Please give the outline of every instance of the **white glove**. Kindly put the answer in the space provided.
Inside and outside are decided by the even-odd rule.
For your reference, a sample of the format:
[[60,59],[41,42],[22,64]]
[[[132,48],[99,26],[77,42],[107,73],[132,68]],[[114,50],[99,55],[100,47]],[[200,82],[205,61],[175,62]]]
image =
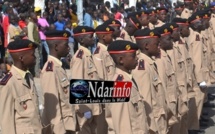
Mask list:
[[206,87],[207,85],[205,81],[204,81],[200,83],[200,87]]
[[84,117],[87,119],[89,119],[93,116],[92,115],[91,111],[86,112],[84,113]]

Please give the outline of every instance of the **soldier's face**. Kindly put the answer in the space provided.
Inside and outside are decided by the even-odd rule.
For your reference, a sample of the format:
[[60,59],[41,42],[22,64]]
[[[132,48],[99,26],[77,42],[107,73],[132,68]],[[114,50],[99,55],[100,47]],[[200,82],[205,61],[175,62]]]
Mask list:
[[61,57],[65,57],[69,54],[70,48],[68,44],[68,41],[61,41],[60,45],[59,43],[57,47],[57,48],[59,56]]
[[165,35],[160,38],[160,44],[161,48],[165,50],[169,50],[173,49],[173,44],[171,38],[171,34],[167,34],[169,35]]
[[184,37],[188,37],[190,34],[189,26],[184,25],[180,25],[180,31],[179,31],[181,36]]
[[173,41],[177,41],[180,40],[180,35],[178,27],[177,29],[173,30],[172,35],[171,33],[171,38]]
[[160,55],[160,43],[158,38],[154,38],[156,39],[151,39],[149,44],[148,45],[148,53],[152,56],[156,56],[156,57]]
[[122,63],[123,61],[123,66],[128,70],[130,70],[135,69],[138,63],[138,59],[136,55],[136,50],[135,52],[127,53],[125,53],[122,60],[123,60]]
[[167,12],[166,11],[162,11],[159,15],[159,19],[164,22],[167,20]]
[[88,48],[89,47],[93,46],[95,42],[94,41],[93,34],[88,34],[87,36],[86,34],[82,40],[84,41],[82,41],[84,45],[85,44]]
[[118,26],[112,26],[113,30],[114,28],[113,37],[115,37],[116,38],[120,36],[120,27]]
[[112,32],[111,34],[107,34],[105,35],[104,40],[106,44],[110,44],[113,40],[113,37]]
[[35,66],[36,62],[35,49],[30,49],[32,50],[28,50],[24,52],[23,51],[23,55],[21,55],[19,59],[20,59],[23,65],[24,66],[28,68],[31,68]]

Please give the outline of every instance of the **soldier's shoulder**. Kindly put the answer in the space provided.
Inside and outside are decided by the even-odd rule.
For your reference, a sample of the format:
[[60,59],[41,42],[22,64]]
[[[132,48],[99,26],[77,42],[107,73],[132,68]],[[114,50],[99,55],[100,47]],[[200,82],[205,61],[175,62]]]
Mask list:
[[7,73],[0,81],[0,85],[6,85],[11,78],[13,76],[11,72]]
[[48,72],[53,72],[54,65],[53,61],[47,61],[47,62],[45,66],[45,71]]
[[76,52],[75,57],[75,58],[80,59],[82,59],[84,54],[84,50],[80,49]]
[[124,79],[124,78],[123,74],[117,74],[115,81],[123,81]]

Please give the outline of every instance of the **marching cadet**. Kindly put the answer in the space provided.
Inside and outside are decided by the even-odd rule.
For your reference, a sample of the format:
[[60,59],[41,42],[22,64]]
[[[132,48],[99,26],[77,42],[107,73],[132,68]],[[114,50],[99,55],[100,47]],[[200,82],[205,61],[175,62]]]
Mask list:
[[125,28],[121,30],[120,37],[121,39],[133,42],[135,42],[135,40],[133,36],[136,31],[142,27],[140,22],[139,21],[136,17],[130,17],[127,22]]
[[184,3],[185,7],[181,14],[181,18],[188,19],[190,16],[191,18],[193,7],[193,0],[184,0]]
[[136,16],[136,19],[137,17],[139,21],[142,26],[142,29],[147,28],[149,23],[149,17],[148,19],[149,15],[148,17],[149,13],[148,11],[140,11],[138,12],[131,13],[127,16],[129,17]]
[[[93,28],[86,26],[78,26],[73,30],[75,41],[76,39],[79,44],[80,42],[80,46],[79,48],[73,57],[70,64],[70,69],[72,77],[72,79],[84,79],[95,80],[99,80],[99,77],[94,63],[92,57],[92,55],[88,47],[94,45],[94,40],[93,35],[95,31]],[[98,115],[100,115],[102,111],[101,112],[101,108],[99,104],[88,104],[84,105],[78,105],[78,107],[76,107],[78,118],[79,125],[81,129],[78,133],[79,134],[92,134],[96,133],[96,128],[98,123],[97,120]]]
[[0,82],[1,87],[0,92],[0,116],[1,134],[28,134],[32,133],[37,134],[42,134],[42,130],[41,119],[39,113],[38,95],[36,89],[32,74],[28,70],[34,66],[36,62],[36,59],[34,53],[38,45],[34,43],[29,40],[24,40],[18,39],[9,43],[8,47],[8,51],[12,57],[14,62],[9,73],[5,75],[3,79]]
[[177,4],[174,8],[176,14],[176,18],[181,18],[182,11],[184,10],[184,5],[182,4]]
[[211,34],[210,38],[212,43],[212,57],[211,55],[212,60],[211,58],[212,62],[211,60],[212,68],[212,69],[215,74],[215,6],[212,6],[210,7],[211,11],[211,15],[210,24],[210,28],[211,33],[210,36]]
[[[78,126],[76,119],[75,106],[70,104],[69,101],[69,91],[70,83],[66,72],[62,66],[61,58],[66,57],[69,53],[68,38],[70,37],[70,33],[66,31],[61,31],[53,30],[45,33],[46,37],[46,39],[50,52],[50,56],[49,54],[48,59],[43,68],[41,74],[41,85],[44,95],[44,102],[43,121],[45,126],[44,131],[45,133],[54,134],[60,133],[65,134],[75,134],[77,126]],[[49,87],[52,86],[51,88]]]
[[190,35],[186,41],[189,47],[189,52],[195,66],[194,71],[195,76],[197,80],[199,86],[207,86],[207,82],[209,82],[209,73],[207,59],[207,49],[202,39],[202,37],[200,33],[201,32],[203,28],[202,24],[201,19],[199,16],[198,12],[197,12],[193,14],[188,20],[190,24]]
[[165,94],[162,83],[159,77],[157,70],[157,66],[152,58],[152,56],[157,56],[160,54],[159,43],[159,37],[160,35],[154,30],[146,29],[142,29],[144,30],[138,30],[134,35],[138,46],[140,50],[140,52],[138,56],[138,64],[136,68],[132,71],[132,75],[133,75],[138,87],[139,87],[140,94],[144,97],[144,100],[146,108],[146,113],[148,118],[148,122],[150,129],[150,133],[166,134],[167,132],[167,121],[166,114],[167,106],[165,100]]
[[109,130],[108,128],[109,133],[118,134],[149,134],[144,103],[143,101],[144,99],[139,92],[139,91],[138,87],[131,74],[131,70],[135,68],[137,64],[138,59],[136,55],[136,51],[138,50],[137,45],[133,43],[128,41],[119,40],[112,42],[108,47],[108,51],[113,59],[116,65],[116,71],[114,76],[111,80],[118,81],[127,81],[132,82],[132,87],[131,92],[130,101],[126,103],[106,104],[106,120],[108,124]]
[[160,57],[158,58],[156,58],[156,62],[158,73],[160,77],[162,84],[164,88],[166,98],[168,109],[167,113],[168,127],[168,132],[169,134],[173,134],[174,133],[172,127],[172,126],[178,122],[177,117],[178,112],[177,109],[177,101],[179,92],[178,90],[175,73],[172,65],[171,60],[168,54],[167,55],[167,50],[169,50],[173,49],[173,44],[171,40],[171,35],[172,29],[166,25],[161,26],[163,27],[157,28],[158,33],[161,35],[160,40],[160,48],[161,46],[160,52],[161,50]]
[[154,9],[150,9],[148,10],[149,16],[148,20],[149,20],[148,28],[152,30],[153,29],[156,27],[153,25],[156,25],[158,20],[157,19],[157,15],[155,10]]
[[149,12],[147,11],[140,11],[141,13],[141,18],[140,22],[142,26],[142,29],[147,28],[148,28],[149,22]]
[[201,34],[203,37],[203,43],[204,43],[207,50],[207,60],[209,72],[209,79],[208,77],[209,81],[208,84],[211,84],[213,82],[214,84],[215,80],[215,75],[212,70],[212,64],[211,64],[212,62],[211,57],[212,59],[211,55],[212,57],[212,41],[210,39],[210,34],[213,34],[209,32],[211,31],[209,29],[210,25],[210,22],[209,24],[211,14],[210,14],[208,10],[203,10],[198,12],[201,12],[199,13],[201,18],[202,18],[203,30],[202,28]]
[[[111,80],[115,73],[115,64],[112,59],[107,50],[107,46],[113,41],[112,33],[114,32],[114,29],[111,27],[105,24],[101,24],[103,25],[99,25],[95,30],[98,40],[97,46],[92,57],[100,79],[103,80]],[[99,123],[97,127],[97,133],[99,134],[103,134],[107,133],[107,127],[105,119],[105,111],[103,106],[102,111],[102,113],[98,118]]]
[[[175,133],[179,133],[179,134],[183,133],[184,134],[188,133],[187,126],[187,115],[188,109],[187,104],[188,100],[187,87],[187,75],[185,65],[185,58],[184,60],[181,51],[178,46],[178,44],[180,37],[176,30],[177,30],[178,26],[176,26],[177,24],[175,26],[175,30],[173,30],[173,32],[172,36],[174,36],[173,41],[173,48],[172,50],[168,50],[167,52],[169,55],[171,59],[172,64],[175,72],[178,86],[179,91],[178,104],[178,117],[179,123],[173,127],[176,127],[174,128],[173,128]],[[169,23],[165,25],[169,25],[170,28],[170,24]],[[173,24],[171,27],[174,28]]]
[[167,20],[167,16],[168,10],[165,8],[160,7],[156,9],[158,19],[157,22],[154,26],[156,27],[160,27],[165,24],[165,23]]
[[119,36],[120,38],[121,29],[120,29],[122,25],[121,25],[120,21],[114,19],[110,19],[106,21],[105,20],[104,24],[112,27],[114,30],[112,34],[113,35],[113,39],[116,40]]
[[[183,59],[185,59],[185,64],[187,75],[187,86],[189,103],[188,122],[189,132],[194,132],[198,130],[199,132],[199,122],[202,109],[203,105],[204,95],[200,89],[197,83],[196,78],[194,74],[194,65],[190,55],[189,52],[187,44],[184,38],[186,38],[190,35],[188,19],[176,18],[172,21],[179,25],[180,37],[181,35],[179,42],[178,41],[178,46],[181,51]],[[193,101],[192,97],[195,97],[195,102]]]
[[94,52],[93,56],[93,60],[95,65],[100,79],[103,80],[107,80],[113,77],[115,68],[114,66],[115,66],[113,61],[108,52],[107,51],[107,46],[113,41],[112,34],[114,31],[114,29],[108,25],[102,24],[103,25],[99,25],[95,30],[96,36],[97,34],[98,41],[96,49]]

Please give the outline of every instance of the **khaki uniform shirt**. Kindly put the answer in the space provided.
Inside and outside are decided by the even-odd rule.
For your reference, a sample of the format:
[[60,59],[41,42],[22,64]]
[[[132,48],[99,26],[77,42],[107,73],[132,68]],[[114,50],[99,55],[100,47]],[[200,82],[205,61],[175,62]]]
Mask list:
[[93,55],[92,57],[98,73],[100,79],[103,80],[107,80],[112,79],[113,76],[115,72],[115,63],[114,63],[112,58],[109,53],[108,54],[107,48],[106,46],[100,43],[98,43],[97,46],[96,50],[95,50]]
[[185,65],[185,58],[184,60],[181,52],[178,46],[178,40],[177,42],[173,42],[173,48],[172,50],[168,50],[167,52],[171,59],[172,64],[176,75],[178,87],[179,89],[179,99],[178,97],[179,104],[178,111],[180,115],[184,115],[188,110],[187,105],[186,105],[188,100],[187,87],[187,79]]
[[[162,82],[162,84],[165,90],[165,94],[169,111],[168,112],[168,116],[172,116],[168,118],[171,118],[173,116],[177,117],[177,97],[179,93],[177,85],[176,78],[172,63],[171,64],[171,60],[169,56],[165,51],[161,49],[161,57],[156,59],[156,63],[158,71],[158,73]],[[171,123],[169,120],[169,124],[171,125],[174,124],[176,120],[171,120]]]
[[[48,56],[48,59],[44,66],[42,70],[41,77],[41,85],[43,90],[44,96],[44,106],[43,117],[43,121],[45,124],[45,126],[49,126],[52,128],[51,132],[47,130],[46,133],[62,133],[62,134],[66,132],[66,130],[75,131],[76,131],[76,126],[77,124],[75,110],[75,106],[70,104],[69,101],[69,92],[70,82],[68,78],[67,77],[66,71],[62,68],[62,62],[56,58],[52,56]],[[62,118],[64,119],[62,122]]]
[[206,46],[203,42],[201,34],[195,31],[193,31],[190,27],[190,35],[187,40],[187,43],[189,47],[189,53],[192,59],[195,66],[194,71],[194,73],[198,83],[200,83],[204,81],[206,82],[210,82],[208,81],[209,73],[207,59],[207,50]]
[[1,80],[6,82],[5,85],[1,85],[0,94],[0,117],[1,133],[4,134],[31,134],[29,133],[38,134],[42,134],[42,130],[41,119],[39,113],[38,95],[36,91],[36,88],[34,84],[33,77],[30,78],[30,88],[28,85],[25,79],[24,80],[25,74],[25,72],[19,69],[14,66],[12,66],[10,71],[8,75],[4,78]]
[[135,43],[136,43],[136,41],[134,37],[135,36],[131,36],[126,32],[128,31],[126,31],[123,29],[122,29],[120,34],[120,38],[123,38],[121,39],[129,41]]
[[148,130],[148,126],[147,122],[145,109],[144,105],[143,98],[140,94],[136,85],[132,80],[132,76],[125,72],[120,69],[116,68],[116,71],[114,76],[112,80],[116,81],[119,76],[123,78],[122,82],[123,81],[130,81],[132,82],[132,86],[130,100],[129,102],[125,103],[106,104],[106,120],[108,124],[109,130],[108,128],[109,133],[118,134],[149,134]]
[[187,77],[187,85],[188,99],[195,97],[194,87],[196,86],[196,82],[197,84],[193,71],[194,73],[194,65],[190,56],[187,48],[188,48],[187,44],[186,44],[184,39],[181,37],[179,42],[178,43],[178,49],[179,47],[181,54],[182,52],[182,56],[185,61],[185,66]]
[[15,36],[20,35],[21,31],[22,31],[20,27],[19,26],[15,26],[11,24],[10,24],[8,28],[9,35],[10,39],[9,42],[15,41],[13,40],[15,39],[11,39]]
[[210,25],[209,30],[210,34],[209,32],[209,38],[211,42],[212,47],[211,50],[211,71],[213,71],[214,73],[215,69],[215,14],[211,14]]
[[[92,57],[91,52],[86,48],[82,46],[80,46],[76,53],[74,55],[71,61],[70,65],[70,69],[72,77],[72,79],[82,79],[95,80],[99,80],[99,77],[94,63]],[[85,123],[86,119],[83,116],[84,113],[90,111],[92,112],[92,115],[100,115],[102,111],[100,104],[86,104],[84,105],[79,105],[76,107],[76,111],[77,109],[79,115],[83,117],[84,118],[80,119],[82,121],[79,121],[80,126],[81,126]]]
[[185,7],[181,14],[181,18],[187,19],[192,15],[192,11],[186,8]]
[[157,69],[155,64],[153,60],[149,57],[143,53],[139,53],[138,58],[139,58],[138,62],[138,66],[132,71],[132,74],[138,86],[140,94],[143,95],[145,103],[146,111],[148,119],[148,122],[151,130],[155,132],[157,131],[159,134],[163,134],[166,133],[167,125],[166,114],[167,106],[165,100],[165,94],[162,83],[158,75]]

